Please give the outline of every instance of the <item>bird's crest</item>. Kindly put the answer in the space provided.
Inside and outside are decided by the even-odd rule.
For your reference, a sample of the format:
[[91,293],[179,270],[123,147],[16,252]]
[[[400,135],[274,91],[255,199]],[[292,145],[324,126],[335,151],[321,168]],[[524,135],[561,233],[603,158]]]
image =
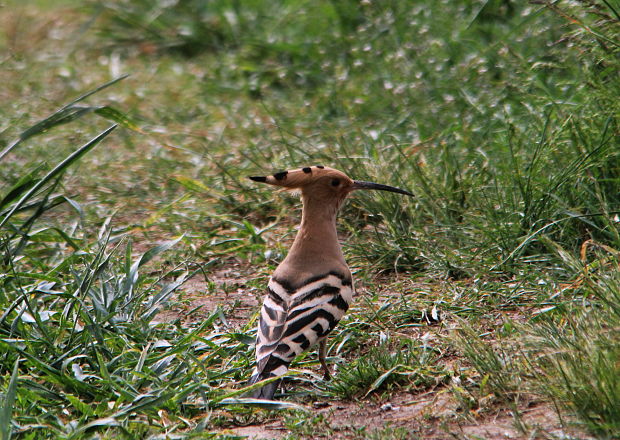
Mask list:
[[329,182],[335,186],[352,182],[352,180],[342,172],[322,165],[310,166],[297,169],[278,172],[267,176],[254,176],[248,177],[253,181],[266,183],[288,189],[299,189],[312,184],[320,180],[333,178],[333,182]]

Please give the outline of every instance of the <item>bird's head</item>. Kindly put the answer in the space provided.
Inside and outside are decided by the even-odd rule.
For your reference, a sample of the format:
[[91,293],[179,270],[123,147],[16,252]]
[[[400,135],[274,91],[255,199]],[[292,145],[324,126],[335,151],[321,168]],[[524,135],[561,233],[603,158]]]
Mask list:
[[328,203],[334,201],[338,203],[345,199],[348,194],[356,190],[379,190],[388,191],[413,196],[410,192],[391,186],[370,182],[354,180],[349,177],[344,173],[335,169],[318,165],[292,170],[279,172],[268,176],[253,176],[249,178],[254,181],[262,182],[281,187],[285,189],[301,191],[302,197]]

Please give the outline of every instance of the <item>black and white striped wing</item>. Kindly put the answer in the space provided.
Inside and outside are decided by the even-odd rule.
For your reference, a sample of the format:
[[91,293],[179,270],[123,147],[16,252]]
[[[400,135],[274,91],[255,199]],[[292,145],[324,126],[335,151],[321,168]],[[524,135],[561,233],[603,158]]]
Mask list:
[[351,279],[336,273],[330,273],[319,277],[313,277],[295,289],[289,283],[272,278],[268,285],[268,292],[261,311],[256,348],[257,365],[255,373],[265,378],[284,374],[295,357],[316,344],[334,329],[347,310],[352,299],[353,289]]

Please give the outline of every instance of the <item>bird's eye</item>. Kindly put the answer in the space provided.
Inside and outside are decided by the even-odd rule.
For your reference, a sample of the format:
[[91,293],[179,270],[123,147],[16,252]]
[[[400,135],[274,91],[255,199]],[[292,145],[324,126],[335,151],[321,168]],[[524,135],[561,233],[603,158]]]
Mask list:
[[332,186],[336,187],[340,185],[340,179],[336,178],[334,179],[332,179],[331,184]]

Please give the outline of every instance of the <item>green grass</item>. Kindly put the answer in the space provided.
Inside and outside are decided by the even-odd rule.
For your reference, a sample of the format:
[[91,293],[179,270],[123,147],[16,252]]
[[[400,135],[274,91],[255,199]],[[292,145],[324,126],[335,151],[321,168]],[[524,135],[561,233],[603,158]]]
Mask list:
[[371,347],[368,353],[358,355],[354,361],[343,367],[341,371],[332,381],[326,385],[328,394],[347,400],[358,397],[364,397],[374,392],[383,391],[385,395],[389,395],[391,389],[407,385],[421,389],[435,384],[436,378],[441,376],[441,372],[434,369],[433,364],[436,359],[432,354],[432,350],[413,347],[407,343],[398,344],[394,347],[388,347],[384,344],[377,347]]
[[[235,438],[226,428],[283,419],[293,438],[336,435],[346,438],[409,438],[401,426],[334,427],[329,417],[296,410],[310,400],[384,402],[395,396],[450,396],[458,405],[451,416],[426,414],[420,424],[451,432],[458,423],[510,411],[518,430],[527,436],[538,430],[522,417],[528,405],[545,405],[557,412],[564,430],[575,428],[598,438],[614,438],[618,431],[618,252],[620,248],[619,48],[620,6],[614,1],[541,2],[471,1],[448,2],[219,1],[207,2],[102,1],[85,4],[40,2],[0,10],[0,75],[3,85],[0,113],[0,311],[0,438],[146,438],[165,435],[194,438]],[[412,200],[386,193],[355,195],[343,209],[339,225],[346,255],[355,273],[359,298],[330,340],[329,357],[337,372],[330,384],[317,380],[317,358],[312,352],[296,363],[282,404],[268,406],[239,398],[252,367],[255,314],[244,312],[242,323],[228,325],[242,303],[191,310],[192,298],[236,294],[260,297],[269,274],[287,252],[300,213],[298,199],[252,183],[246,177],[310,164],[331,165],[357,178],[403,187],[417,195]],[[184,318],[160,323],[156,313],[188,302]],[[443,320],[432,327],[422,316],[435,306]],[[206,287],[192,291],[183,283],[200,278]]]
[[594,434],[602,438],[614,438],[620,430],[619,397],[620,386],[619,377],[620,369],[618,361],[620,357],[617,341],[617,331],[620,317],[618,305],[619,286],[617,253],[612,256],[597,252],[598,262],[607,267],[598,267],[592,275],[587,277],[580,292],[582,296],[575,305],[567,306],[567,315],[560,325],[550,320],[545,320],[533,327],[534,339],[542,348],[539,380],[544,391],[550,398],[557,399],[558,404],[567,407],[569,411],[576,414]]

